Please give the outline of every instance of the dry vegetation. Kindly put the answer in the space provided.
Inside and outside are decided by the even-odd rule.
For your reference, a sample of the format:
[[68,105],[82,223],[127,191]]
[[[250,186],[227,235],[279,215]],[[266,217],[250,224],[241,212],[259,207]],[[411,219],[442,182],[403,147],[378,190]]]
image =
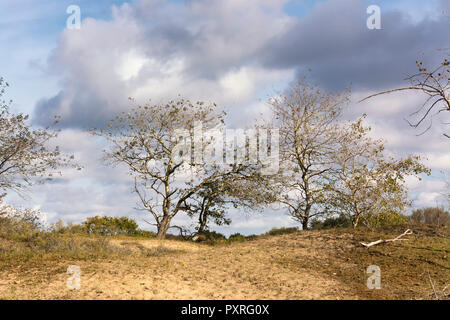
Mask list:
[[[448,227],[434,227],[421,224],[376,229],[339,229],[304,231],[280,235],[264,235],[253,240],[233,243],[219,242],[214,245],[184,241],[145,239],[121,236],[117,237],[43,234],[30,234],[23,238],[0,234],[0,298],[5,299],[437,299],[449,299],[449,290],[444,288],[450,283],[450,236]],[[381,290],[369,290],[366,286],[367,275],[365,271],[368,265],[377,265],[381,268],[382,286]],[[72,291],[66,288],[67,275],[66,271],[69,265],[81,266],[81,289]],[[409,240],[383,244],[368,248],[361,247],[360,242],[392,238],[403,232],[407,226],[415,232],[407,236]],[[436,293],[431,289],[430,278],[433,283]]]

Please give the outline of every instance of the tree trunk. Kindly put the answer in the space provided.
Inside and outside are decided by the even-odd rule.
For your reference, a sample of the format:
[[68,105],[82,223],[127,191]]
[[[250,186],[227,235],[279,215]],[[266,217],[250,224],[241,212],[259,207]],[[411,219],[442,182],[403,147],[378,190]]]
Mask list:
[[[203,232],[206,228],[208,219],[208,214],[211,200],[209,199],[204,198],[203,200],[202,207],[199,214],[199,226],[197,232],[197,234],[199,234]],[[207,201],[206,205],[205,202],[205,201]]]
[[309,202],[309,196],[307,196],[306,199],[307,203],[305,209],[303,213],[302,220],[302,230],[308,230],[308,224],[310,216],[311,206],[311,205]]
[[308,223],[309,221],[308,220],[310,219],[306,218],[303,218],[302,223],[302,230],[308,230]]
[[170,220],[168,217],[164,217],[161,222],[161,223],[158,227],[157,238],[160,239],[165,239],[166,235],[167,232],[170,226]]
[[357,225],[358,227],[359,220],[359,216],[357,216],[353,218],[352,221],[353,228],[356,229]]
[[199,227],[197,231],[198,234],[202,233],[205,230],[206,226],[207,219],[206,215],[201,215],[199,219]]

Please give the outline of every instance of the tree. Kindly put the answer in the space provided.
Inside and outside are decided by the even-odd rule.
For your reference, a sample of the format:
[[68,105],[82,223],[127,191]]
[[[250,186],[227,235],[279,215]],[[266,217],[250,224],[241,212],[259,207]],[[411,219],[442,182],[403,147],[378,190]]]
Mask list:
[[200,234],[207,230],[211,222],[217,225],[228,225],[232,222],[226,215],[227,209],[231,206],[245,210],[256,210],[264,208],[264,205],[273,201],[273,196],[269,189],[262,186],[264,179],[260,174],[255,173],[251,176],[239,177],[226,177],[206,183],[203,186],[192,198],[184,202],[182,210],[188,213],[189,217],[196,217],[197,221],[196,232]]
[[345,134],[337,146],[339,151],[335,156],[335,167],[326,188],[329,192],[329,202],[334,211],[340,214],[344,214],[351,222],[354,228],[362,221],[367,225],[375,226],[386,224],[395,224],[406,221],[402,214],[410,203],[407,196],[407,189],[405,185],[405,178],[412,175],[416,176],[422,173],[429,174],[429,170],[422,165],[418,156],[411,156],[407,158],[398,160],[385,154],[383,141],[371,139],[368,135],[370,128],[363,126],[363,118],[351,124],[344,130]]
[[[91,132],[107,139],[111,147],[105,151],[105,160],[110,164],[126,163],[134,179],[136,192],[142,205],[141,209],[148,211],[152,215],[157,231],[157,237],[163,239],[170,228],[181,228],[170,224],[172,220],[179,212],[191,210],[193,198],[200,198],[210,185],[222,191],[222,184],[230,180],[252,176],[258,169],[257,165],[246,162],[224,163],[222,155],[223,147],[220,143],[220,135],[214,134],[223,123],[224,113],[218,112],[216,104],[194,103],[181,98],[164,104],[146,105],[134,105],[129,113],[124,113],[112,120],[108,128],[100,130],[94,128]],[[207,132],[206,136],[200,133],[200,127]]]
[[441,226],[443,225],[450,226],[450,213],[442,208],[438,207],[429,207],[427,208],[417,209],[412,212],[410,219],[412,222],[429,224],[432,225]]
[[303,229],[307,229],[309,221],[312,217],[324,214],[326,203],[324,185],[327,176],[331,173],[334,161],[334,156],[337,142],[340,138],[340,127],[337,121],[341,115],[343,108],[348,102],[348,90],[335,94],[320,91],[317,87],[309,84],[303,78],[295,85],[289,88],[286,93],[278,96],[269,101],[273,111],[274,118],[270,126],[279,127],[280,143],[280,175],[273,181],[274,191],[278,202],[287,206],[291,216],[302,224]]
[[[384,94],[408,90],[409,91],[417,91],[426,95],[427,97],[422,105],[414,112],[409,116],[419,115],[419,120],[412,122],[408,121],[409,125],[415,128],[419,127],[426,119],[429,119],[429,125],[420,135],[431,129],[433,118],[442,112],[446,111],[450,111],[450,61],[445,57],[438,66],[431,70],[426,67],[422,61],[416,61],[418,72],[415,74],[408,76],[405,80],[409,81],[410,85],[405,87],[385,91],[371,95],[363,99],[359,102]],[[450,138],[450,134],[444,133],[445,137]]]
[[[26,195],[22,192],[34,183],[41,183],[52,178],[56,173],[60,173],[57,169],[65,167],[74,167],[82,169],[73,162],[73,157],[60,152],[59,147],[49,148],[48,143],[57,137],[59,131],[54,131],[49,127],[42,129],[32,129],[27,123],[28,115],[10,113],[10,107],[11,101],[0,100],[0,199],[5,196],[8,191],[14,191],[23,197]],[[4,94],[5,90],[8,84],[0,77],[0,99]]]

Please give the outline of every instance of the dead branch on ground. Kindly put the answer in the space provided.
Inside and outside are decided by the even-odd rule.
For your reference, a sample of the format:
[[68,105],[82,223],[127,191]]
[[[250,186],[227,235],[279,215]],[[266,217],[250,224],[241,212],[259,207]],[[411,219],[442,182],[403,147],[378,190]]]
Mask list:
[[367,243],[361,242],[361,245],[366,246],[364,247],[369,247],[382,243],[398,241],[404,241],[409,239],[402,239],[400,238],[406,235],[408,235],[414,233],[411,231],[413,230],[407,229],[404,233],[400,235],[393,239],[389,239],[383,240],[381,239],[373,242]]

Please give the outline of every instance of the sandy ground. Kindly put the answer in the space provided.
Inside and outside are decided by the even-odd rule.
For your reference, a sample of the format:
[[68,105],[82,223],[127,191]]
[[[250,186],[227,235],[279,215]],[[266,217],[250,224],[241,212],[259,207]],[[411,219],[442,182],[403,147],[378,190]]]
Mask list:
[[[331,257],[328,253],[335,252],[337,243],[341,246],[349,241],[345,239],[326,239],[310,238],[306,235],[286,235],[228,245],[212,246],[186,242],[147,240],[113,240],[114,245],[131,249],[135,254],[116,259],[93,261],[50,261],[36,268],[26,268],[22,270],[20,265],[15,271],[0,272],[0,298],[7,299],[227,299],[358,299],[357,295],[336,277],[324,274],[306,266],[312,261],[326,265]],[[77,290],[68,290],[66,283],[69,276],[65,271],[70,264],[77,265],[81,268],[81,288]],[[346,267],[356,267],[349,263]]]

